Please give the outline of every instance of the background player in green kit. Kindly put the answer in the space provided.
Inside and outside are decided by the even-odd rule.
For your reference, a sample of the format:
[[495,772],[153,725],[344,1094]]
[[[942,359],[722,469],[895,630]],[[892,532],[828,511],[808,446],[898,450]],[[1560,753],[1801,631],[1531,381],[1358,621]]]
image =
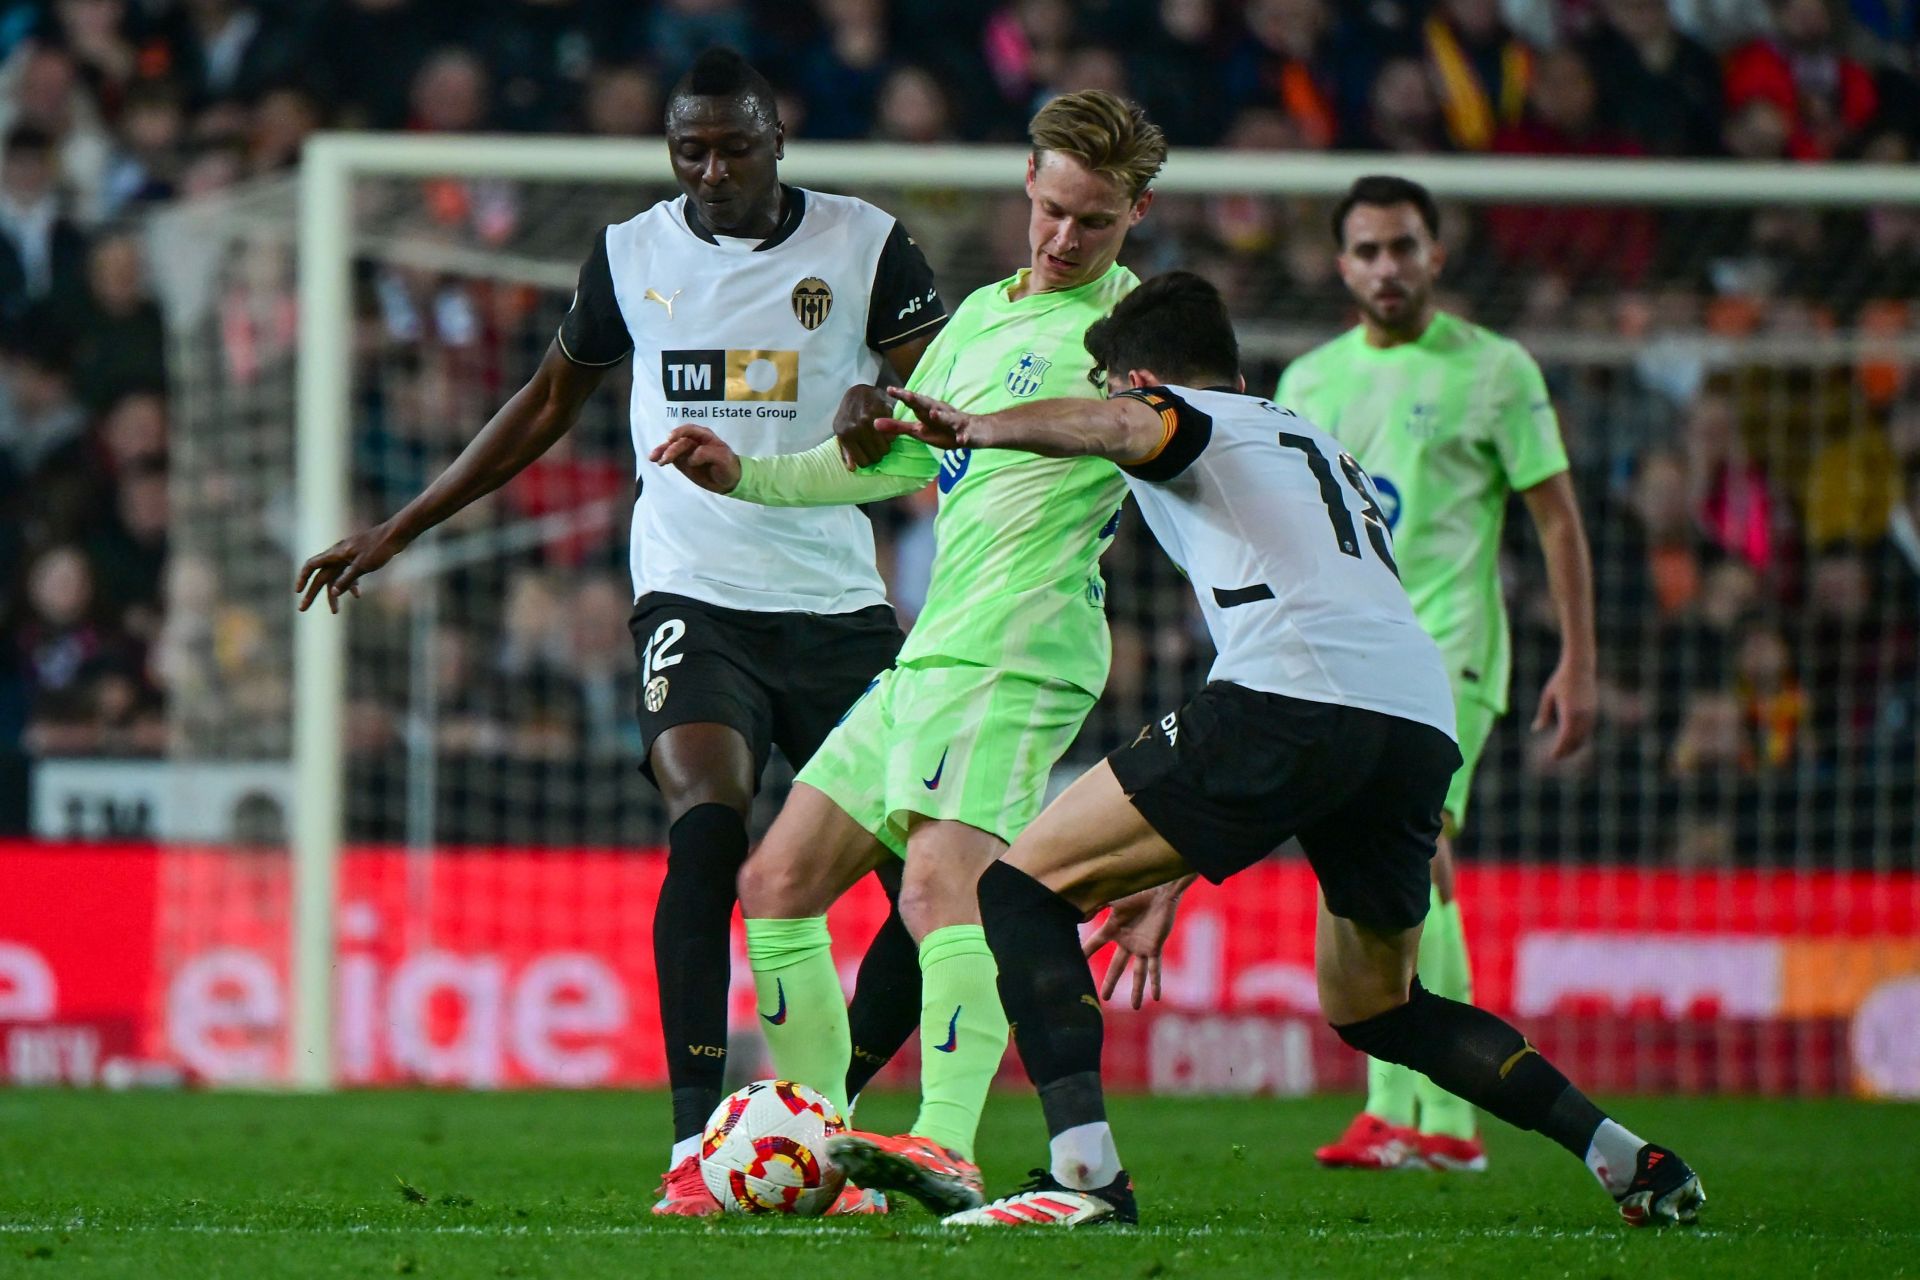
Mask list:
[[[1009,1037],[996,986],[997,969],[980,924],[976,882],[1040,810],[1050,769],[1071,743],[1105,683],[1110,653],[1098,559],[1114,529],[1126,487],[1118,470],[1104,458],[1054,459],[1011,450],[942,451],[900,436],[873,466],[849,473],[838,441],[789,457],[739,459],[708,431],[684,426],[653,455],[711,490],[770,505],[860,502],[912,491],[937,477],[941,494],[929,598],[894,669],[883,674],[806,766],[767,838],[742,869],[740,888],[763,1025],[778,1074],[822,1089],[843,1109],[850,1048],[847,1015],[824,916],[829,904],[886,857],[906,856],[900,910],[921,951],[922,1110],[907,1136],[850,1133],[830,1142],[831,1156],[860,1186],[902,1190],[943,1214],[979,1205],[983,1191],[972,1148],[980,1112]],[[1162,135],[1138,109],[1104,92],[1081,92],[1053,100],[1033,118],[1028,170],[1030,265],[967,298],[915,369],[910,388],[981,414],[1042,397],[1097,397],[1083,335],[1138,283],[1116,260],[1129,229],[1145,217],[1166,149]]]
[[[1336,210],[1333,226],[1340,272],[1361,313],[1361,324],[1288,365],[1274,398],[1327,429],[1373,478],[1393,534],[1401,577],[1423,626],[1439,644],[1454,686],[1461,764],[1444,804],[1446,829],[1433,862],[1434,898],[1418,957],[1420,980],[1440,996],[1470,1002],[1471,982],[1458,902],[1454,898],[1451,839],[1464,821],[1473,772],[1494,721],[1507,710],[1511,643],[1496,563],[1508,498],[1520,493],[1539,532],[1561,637],[1559,663],[1541,693],[1533,728],[1555,730],[1551,753],[1557,760],[1577,750],[1592,733],[1596,692],[1591,561],[1554,412],[1537,364],[1517,343],[1435,308],[1431,293],[1445,260],[1435,202],[1424,186],[1402,179],[1375,175],[1358,180]],[[1370,1059],[1367,1107],[1338,1141],[1316,1152],[1322,1164],[1340,1167],[1485,1169],[1473,1108],[1406,1068]]]

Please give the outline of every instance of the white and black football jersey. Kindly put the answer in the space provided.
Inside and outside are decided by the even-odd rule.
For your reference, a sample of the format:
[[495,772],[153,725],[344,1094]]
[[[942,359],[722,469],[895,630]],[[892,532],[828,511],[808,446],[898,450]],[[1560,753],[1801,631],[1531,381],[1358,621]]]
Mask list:
[[627,222],[605,228],[581,272],[574,303],[559,332],[562,351],[578,364],[606,365],[634,355],[631,426],[639,467],[629,553],[635,597],[663,591],[742,610],[844,613],[886,602],[868,519],[854,507],[768,508],[705,492],[673,469],[649,466],[645,456],[683,422],[707,427],[743,456],[801,452],[829,438],[835,409],[849,385],[889,380],[884,351],[935,330],[947,317],[924,256],[894,217],[862,200],[786,187],[783,219],[764,241],[715,235],[683,197],[662,202]]
[[1438,647],[1419,624],[1397,574],[1390,535],[1367,474],[1328,434],[1273,402],[1227,389],[1196,390],[1168,385],[1123,392],[1159,411],[1167,434],[1152,456],[1122,468],[1144,517],[1161,545],[1190,578],[1218,653],[1209,678],[1271,693],[1376,711],[1455,733],[1454,702]]

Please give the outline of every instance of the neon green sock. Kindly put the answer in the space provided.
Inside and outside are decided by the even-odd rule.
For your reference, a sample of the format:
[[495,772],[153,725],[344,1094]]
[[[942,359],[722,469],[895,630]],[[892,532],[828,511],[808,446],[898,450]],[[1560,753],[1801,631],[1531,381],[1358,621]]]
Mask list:
[[964,1158],[972,1161],[977,1129],[988,1091],[1006,1050],[1010,1030],[997,991],[997,967],[980,925],[957,925],[933,930],[918,949],[923,985],[921,1028],[922,1060],[922,1103],[911,1132],[939,1143]]
[[[1464,1003],[1472,1003],[1472,984],[1459,901],[1440,903],[1437,893],[1421,943],[1418,963],[1423,984],[1436,994]],[[1477,1130],[1477,1116],[1471,1104],[1439,1088],[1424,1076],[1417,1076],[1415,1088],[1420,1132],[1464,1139],[1472,1138]]]
[[1410,1128],[1415,1120],[1415,1084],[1420,1077],[1409,1068],[1368,1057],[1368,1088],[1365,1112],[1389,1123]]
[[777,1077],[811,1086],[830,1099],[843,1117],[849,1112],[845,1082],[852,1054],[846,1000],[832,955],[827,919],[823,916],[800,919],[747,919],[746,930],[749,960],[756,984],[761,1023]]

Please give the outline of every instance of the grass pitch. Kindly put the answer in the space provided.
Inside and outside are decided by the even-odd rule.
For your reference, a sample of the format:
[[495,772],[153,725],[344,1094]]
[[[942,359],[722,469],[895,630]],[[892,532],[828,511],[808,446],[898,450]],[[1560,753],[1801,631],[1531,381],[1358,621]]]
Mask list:
[[[664,1096],[620,1093],[548,1094],[359,1093],[333,1097],[16,1092],[0,1094],[0,1276],[255,1277],[355,1276],[490,1277],[968,1277],[1127,1280],[1196,1276],[1517,1277],[1920,1276],[1920,1108],[1860,1103],[1630,1100],[1619,1107],[1625,1123],[1678,1149],[1700,1170],[1710,1199],[1697,1229],[1629,1231],[1582,1169],[1546,1140],[1493,1126],[1489,1175],[1329,1173],[1314,1168],[1309,1151],[1344,1125],[1354,1100],[1254,1101],[1116,1099],[1112,1118],[1140,1191],[1144,1225],[1129,1231],[953,1234],[910,1204],[886,1219],[654,1221],[648,1214],[667,1114]],[[1045,1155],[1037,1105],[1026,1095],[996,1096],[981,1140],[990,1193],[1004,1192]],[[910,1119],[910,1099],[880,1095],[862,1105],[863,1122],[888,1129]]]

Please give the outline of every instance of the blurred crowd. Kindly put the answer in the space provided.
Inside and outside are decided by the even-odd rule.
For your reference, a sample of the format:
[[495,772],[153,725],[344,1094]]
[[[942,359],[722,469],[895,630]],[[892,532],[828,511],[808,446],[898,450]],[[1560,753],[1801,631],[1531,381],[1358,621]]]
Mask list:
[[[162,754],[187,702],[285,721],[277,599],[240,599],[200,555],[169,556],[169,348],[143,216],[289,171],[315,128],[656,134],[665,87],[708,44],[739,46],[775,81],[792,139],[1015,141],[1034,106],[1064,89],[1103,87],[1141,100],[1179,146],[1414,153],[1908,161],[1920,142],[1920,7],[1869,0],[856,0],[0,0],[0,564],[0,757]],[[1555,813],[1580,815],[1597,857],[1650,831],[1674,858],[1723,859],[1742,849],[1804,849],[1807,822],[1860,849],[1912,848],[1920,706],[1920,384],[1911,355],[1920,285],[1920,210],[1471,208],[1447,206],[1448,307],[1534,342],[1559,405],[1595,545],[1603,651],[1602,729],[1594,747],[1564,766],[1542,760],[1515,718],[1496,741],[1471,837],[1520,852],[1563,837],[1538,828]],[[354,667],[348,730],[358,758],[378,761],[428,744],[445,759],[492,762],[501,795],[565,790],[511,765],[601,761],[623,787],[635,748],[620,509],[632,485],[619,388],[602,395],[579,432],[455,534],[597,510],[605,518],[449,572],[446,610],[421,637],[403,596],[370,594],[354,640],[389,657]],[[362,272],[355,471],[361,515],[382,516],[420,486],[519,378],[552,331],[554,299],[397,269]],[[1165,197],[1128,249],[1141,273],[1187,265],[1220,282],[1241,320],[1272,330],[1250,377],[1267,389],[1285,357],[1348,321],[1319,200]],[[1080,750],[1118,741],[1200,679],[1210,656],[1177,580],[1132,519],[1107,560],[1116,655],[1112,687]],[[950,302],[1024,257],[1024,202],[904,186],[885,200],[925,243]],[[212,309],[223,379],[240,386],[285,373],[297,344],[285,250],[263,268],[275,287]],[[1514,705],[1526,713],[1555,653],[1540,561],[1514,520],[1508,566],[1518,648]],[[426,183],[423,216],[480,244],[506,246],[543,216],[511,189]],[[901,612],[917,610],[932,550],[930,497],[874,512]],[[366,786],[397,788],[394,771],[366,769]]]

